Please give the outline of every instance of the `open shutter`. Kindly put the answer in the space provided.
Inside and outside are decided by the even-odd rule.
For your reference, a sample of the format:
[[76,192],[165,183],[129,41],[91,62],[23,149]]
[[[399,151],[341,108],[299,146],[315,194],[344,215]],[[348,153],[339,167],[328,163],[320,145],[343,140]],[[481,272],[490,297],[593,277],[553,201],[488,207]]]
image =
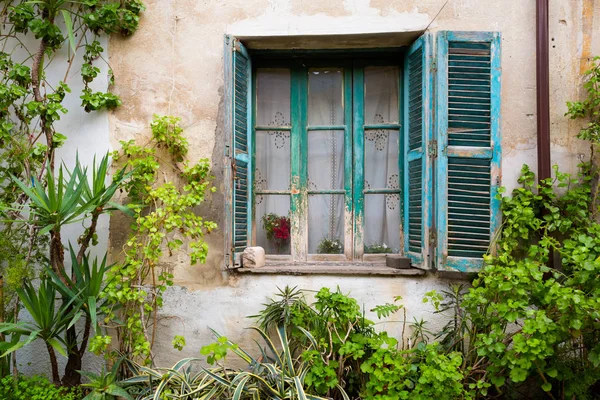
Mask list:
[[225,57],[225,78],[227,101],[225,124],[227,136],[226,156],[227,164],[225,182],[227,182],[227,192],[226,197],[228,204],[226,215],[226,226],[230,228],[230,233],[226,237],[226,266],[230,268],[239,266],[241,253],[251,242],[252,192],[252,157],[250,100],[251,96],[251,64],[249,55],[240,41],[230,36],[226,36]]
[[432,221],[431,215],[432,205],[432,160],[430,149],[432,134],[432,83],[431,79],[432,43],[431,34],[425,33],[409,49],[405,57],[404,70],[404,144],[403,168],[404,178],[403,182],[404,210],[404,252],[411,260],[413,266],[430,270],[431,264],[429,259],[430,249],[429,235]]
[[501,72],[500,57],[500,34],[492,32],[446,32],[438,32],[437,49],[437,89],[436,120],[438,141],[437,182],[437,228],[438,232],[437,261],[439,270],[476,271],[483,266],[483,255],[489,251],[491,242],[500,223],[500,203],[496,196],[500,182],[500,76]]

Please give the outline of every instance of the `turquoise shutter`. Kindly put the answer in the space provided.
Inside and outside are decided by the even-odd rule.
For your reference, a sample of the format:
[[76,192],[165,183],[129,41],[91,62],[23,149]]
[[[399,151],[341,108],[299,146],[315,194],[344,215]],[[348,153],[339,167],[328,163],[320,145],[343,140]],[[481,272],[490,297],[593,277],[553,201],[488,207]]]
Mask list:
[[432,208],[432,157],[429,153],[432,136],[432,75],[431,71],[432,51],[431,35],[427,33],[419,38],[409,49],[405,57],[404,68],[404,144],[403,169],[404,177],[403,181],[404,211],[405,220],[404,225],[404,254],[410,258],[413,265],[420,268],[431,269],[431,264],[429,259],[430,247],[429,234],[432,222],[431,212]]
[[251,243],[252,194],[252,177],[251,106],[251,62],[248,53],[240,41],[230,36],[226,36],[225,78],[227,101],[225,124],[228,137],[226,149],[227,170],[225,178],[228,204],[226,216],[226,226],[231,227],[230,233],[226,240],[226,266],[231,267],[239,264],[239,255]]
[[437,229],[438,233],[437,266],[440,270],[476,271],[483,266],[483,255],[489,251],[491,242],[500,224],[500,203],[496,198],[500,180],[501,145],[500,140],[500,76],[501,72],[500,57],[500,34],[491,32],[446,32],[438,32],[437,49],[437,86],[436,123],[438,140],[437,183]]

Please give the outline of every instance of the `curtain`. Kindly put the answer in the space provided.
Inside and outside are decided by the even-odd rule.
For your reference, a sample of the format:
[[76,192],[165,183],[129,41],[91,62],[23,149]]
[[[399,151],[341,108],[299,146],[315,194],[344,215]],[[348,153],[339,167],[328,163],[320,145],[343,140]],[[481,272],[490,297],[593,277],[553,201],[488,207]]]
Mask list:
[[[364,151],[364,163],[365,167],[364,180],[365,189],[399,189],[399,130],[371,129],[365,130]],[[364,208],[364,232],[363,236],[366,252],[373,251],[375,246],[391,248],[393,252],[398,252],[400,247],[400,202],[399,194],[366,194]],[[399,119],[399,69],[395,67],[370,67],[365,69],[365,124],[398,123]]]
[[[257,131],[255,137],[255,190],[290,190],[290,180],[291,172],[290,131]],[[257,75],[257,107],[256,122],[257,126],[290,126],[290,73],[288,69],[259,69]],[[263,217],[270,213],[289,220],[290,204],[290,195],[256,195],[255,199],[256,215],[256,244],[265,248],[266,254],[290,254],[289,238],[287,244],[281,244],[284,240],[269,240],[263,225]]]
[[[308,191],[344,189],[344,174],[352,172],[344,170],[344,130],[308,130]],[[290,131],[256,131],[255,172],[255,187],[258,192],[262,190],[290,190]],[[343,125],[350,121],[344,121],[343,70],[331,69],[310,69],[308,80],[308,126]],[[399,153],[399,130],[365,130],[365,188],[380,189],[399,187],[398,157]],[[321,252],[326,241],[344,243],[344,210],[345,198],[343,194],[310,194],[308,201],[308,239],[309,255]],[[400,203],[398,194],[371,194],[365,196],[364,221],[364,239],[366,247],[385,245],[397,252],[400,246]],[[290,74],[288,69],[259,69],[257,75],[257,109],[256,122],[258,126],[286,126],[290,124]],[[386,67],[365,68],[365,123],[369,124],[393,122],[398,122],[399,109],[398,100],[398,69]],[[290,199],[289,195],[256,195],[256,244],[264,247],[268,254],[289,254],[289,246],[277,246],[273,240],[266,239],[268,234],[263,227],[263,216],[273,213],[280,217],[289,217]],[[334,250],[329,246],[329,253],[343,252]]]
[[[344,130],[308,130],[308,190],[335,190],[344,189]],[[344,209],[345,199],[343,194],[309,194],[308,207],[308,247],[309,255],[320,252],[333,253],[342,253],[343,247],[339,246],[339,251],[332,250],[332,241],[343,246],[344,240]],[[308,116],[309,126],[344,125],[343,90],[343,71],[338,69],[311,69],[309,73],[308,90]],[[329,241],[329,251],[325,251],[325,244]]]

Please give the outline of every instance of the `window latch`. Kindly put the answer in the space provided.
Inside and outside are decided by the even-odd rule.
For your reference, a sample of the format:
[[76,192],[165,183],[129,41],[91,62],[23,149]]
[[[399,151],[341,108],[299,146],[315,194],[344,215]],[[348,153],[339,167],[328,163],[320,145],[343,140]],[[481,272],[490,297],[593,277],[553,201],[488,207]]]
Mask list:
[[429,156],[433,158],[437,158],[437,140],[432,140],[431,142],[430,140],[428,147],[429,147],[428,152],[429,152]]

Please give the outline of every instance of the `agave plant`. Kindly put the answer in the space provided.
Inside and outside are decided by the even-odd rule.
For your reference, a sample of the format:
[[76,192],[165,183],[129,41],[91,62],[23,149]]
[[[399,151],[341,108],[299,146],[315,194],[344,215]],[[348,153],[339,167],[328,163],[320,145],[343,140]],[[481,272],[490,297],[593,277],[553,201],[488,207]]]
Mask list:
[[80,385],[92,389],[83,400],[113,400],[120,398],[127,400],[134,400],[125,389],[121,387],[117,379],[119,367],[123,359],[122,358],[113,365],[110,371],[106,371],[104,365],[100,374],[95,374],[83,371],[77,371],[83,376],[87,377],[90,382]]
[[129,361],[129,367],[134,376],[122,382],[122,385],[127,388],[128,392],[134,395],[140,400],[160,399],[165,398],[186,400],[197,399],[219,399],[223,398],[224,388],[216,384],[215,380],[202,369],[197,367],[194,371],[193,363],[202,359],[197,358],[185,358],[176,363],[172,368],[151,368]]
[[[214,399],[253,400],[263,399],[276,400],[328,400],[307,392],[305,378],[309,366],[299,357],[294,356],[289,346],[287,330],[283,324],[276,328],[278,347],[262,329],[255,327],[249,328],[259,333],[266,346],[257,346],[260,357],[256,358],[233,342],[213,331],[218,340],[215,344],[203,347],[202,353],[208,355],[207,359],[213,368],[203,368],[197,372],[192,372],[192,362],[201,360],[196,358],[187,358],[168,369],[152,369],[132,363],[135,376],[125,381],[124,384],[142,386],[138,399],[145,400],[165,398],[187,400],[196,399],[209,400]],[[226,351],[231,351],[248,365],[246,369],[232,369],[219,364],[218,360],[223,359]],[[307,337],[312,346],[316,347],[317,343],[309,332],[298,327]],[[344,399],[350,400],[341,387],[338,388]]]

